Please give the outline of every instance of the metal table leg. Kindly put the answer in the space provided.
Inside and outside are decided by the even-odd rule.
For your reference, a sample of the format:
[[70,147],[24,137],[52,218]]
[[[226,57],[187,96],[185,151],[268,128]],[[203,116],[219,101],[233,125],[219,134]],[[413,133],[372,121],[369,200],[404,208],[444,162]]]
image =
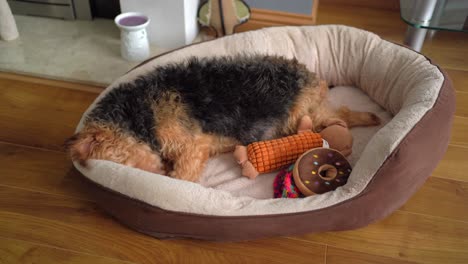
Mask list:
[[[431,20],[431,24],[435,25],[439,24],[440,21],[443,13],[445,9],[447,2],[447,0],[438,0],[433,14]],[[432,29],[430,30],[428,30],[426,37],[427,38],[432,39],[435,35],[437,31],[438,30]]]
[[[411,22],[418,25],[428,25],[432,17],[435,7],[437,3],[437,0],[415,0],[412,9],[412,17]],[[404,44],[407,45],[417,51],[421,51],[427,31],[427,29],[410,26],[408,26],[405,37]]]

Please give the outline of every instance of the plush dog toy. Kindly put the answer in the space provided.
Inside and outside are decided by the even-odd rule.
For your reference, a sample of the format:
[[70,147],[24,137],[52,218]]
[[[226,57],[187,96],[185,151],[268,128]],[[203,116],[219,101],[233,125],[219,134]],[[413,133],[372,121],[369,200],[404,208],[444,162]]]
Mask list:
[[338,151],[347,156],[351,154],[352,142],[352,136],[345,122],[338,119],[330,124],[319,133],[314,133],[310,130],[312,127],[312,122],[309,117],[303,117],[298,128],[299,134],[277,139],[252,143],[247,146],[236,146],[234,156],[242,168],[242,175],[253,179],[261,173],[268,173],[280,169],[289,164],[295,163],[298,158],[305,152],[311,149],[321,147],[329,147]]

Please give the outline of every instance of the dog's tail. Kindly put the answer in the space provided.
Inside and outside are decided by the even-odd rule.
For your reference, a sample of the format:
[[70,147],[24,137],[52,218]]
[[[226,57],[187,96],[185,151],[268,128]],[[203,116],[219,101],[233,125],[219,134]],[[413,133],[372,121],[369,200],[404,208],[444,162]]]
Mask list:
[[337,113],[340,118],[345,121],[349,128],[359,126],[373,126],[380,125],[381,121],[379,117],[373,113],[369,112],[363,112],[353,111],[348,108],[343,106],[337,110]]

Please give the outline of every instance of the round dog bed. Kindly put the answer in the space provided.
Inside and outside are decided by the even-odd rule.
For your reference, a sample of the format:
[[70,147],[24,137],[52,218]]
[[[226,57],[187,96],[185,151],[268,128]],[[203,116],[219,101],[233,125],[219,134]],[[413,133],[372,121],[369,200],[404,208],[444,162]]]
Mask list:
[[[269,236],[286,235],[358,228],[385,217],[404,204],[423,183],[435,167],[447,148],[455,103],[451,82],[442,70],[427,58],[407,48],[384,40],[369,32],[344,26],[308,26],[304,27],[276,27],[234,35],[186,47],[157,57],[147,61],[118,79],[97,98],[96,102],[112,89],[123,83],[132,81],[159,65],[184,60],[191,56],[203,57],[242,54],[267,54],[295,58],[336,88],[331,89],[329,101],[337,105],[344,104],[356,110],[369,110],[379,115],[385,123],[381,127],[351,129],[355,140],[353,147],[353,155],[350,159],[353,169],[347,184],[331,192],[300,199],[272,199],[274,174],[259,176],[255,181],[240,177],[240,171],[231,154],[222,155],[209,161],[200,183],[187,182],[143,171],[105,160],[91,160],[86,168],[75,162],[75,166],[88,180],[91,192],[101,207],[124,224],[141,232],[157,237],[186,237],[215,240],[245,240]],[[88,112],[93,108],[94,104],[89,107]]]

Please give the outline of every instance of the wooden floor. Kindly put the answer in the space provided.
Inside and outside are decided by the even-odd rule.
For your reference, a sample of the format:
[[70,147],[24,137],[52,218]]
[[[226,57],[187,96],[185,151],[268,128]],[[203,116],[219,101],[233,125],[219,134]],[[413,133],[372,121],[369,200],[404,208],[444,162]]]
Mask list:
[[[401,208],[386,219],[359,230],[274,238],[241,243],[219,243],[189,240],[174,240],[162,241],[145,236],[123,227],[101,211],[87,195],[86,189],[62,151],[61,145],[65,138],[71,135],[82,113],[95,98],[100,88],[22,77],[0,73],[0,263],[240,263],[468,263],[468,34],[447,33],[438,33],[435,39],[426,44],[423,52],[431,57],[447,71],[453,80],[457,95],[457,107],[451,142],[446,155],[425,185]],[[321,6],[319,10],[319,23],[333,23],[350,25],[370,30],[390,40],[401,42],[405,28],[397,13],[363,8],[339,8],[331,6]]]

